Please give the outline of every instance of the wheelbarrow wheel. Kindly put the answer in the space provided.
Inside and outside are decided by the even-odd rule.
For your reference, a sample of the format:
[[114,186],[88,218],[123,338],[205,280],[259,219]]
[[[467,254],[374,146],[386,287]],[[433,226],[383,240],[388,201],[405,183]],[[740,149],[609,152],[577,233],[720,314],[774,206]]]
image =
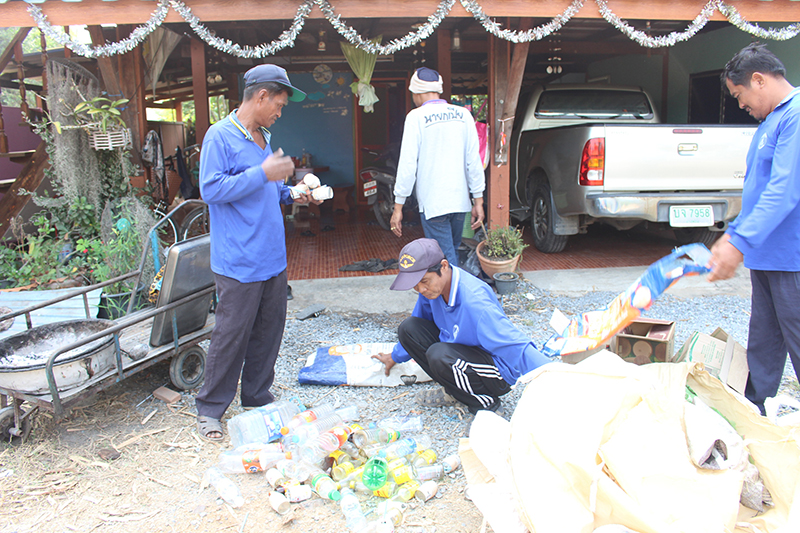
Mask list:
[[21,435],[16,435],[10,432],[15,428],[14,406],[10,406],[5,408],[0,409],[0,435],[3,441],[16,446],[21,444],[27,440],[32,429],[32,425],[30,416],[24,417],[21,422]]
[[206,353],[203,349],[198,346],[192,346],[173,357],[170,366],[170,378],[173,384],[178,388],[182,390],[190,390],[198,387],[203,380],[205,371]]

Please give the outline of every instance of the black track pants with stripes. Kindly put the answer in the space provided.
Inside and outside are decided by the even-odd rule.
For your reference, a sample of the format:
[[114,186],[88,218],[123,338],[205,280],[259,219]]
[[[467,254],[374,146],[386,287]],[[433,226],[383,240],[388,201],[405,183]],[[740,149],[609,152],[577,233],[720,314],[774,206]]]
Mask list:
[[481,348],[454,343],[439,342],[440,329],[431,321],[416,317],[410,317],[402,322],[398,330],[399,342],[414,360],[437,382],[443,386],[446,392],[468,406],[471,412],[489,408],[501,396],[510,391],[510,386],[501,376],[490,354]]

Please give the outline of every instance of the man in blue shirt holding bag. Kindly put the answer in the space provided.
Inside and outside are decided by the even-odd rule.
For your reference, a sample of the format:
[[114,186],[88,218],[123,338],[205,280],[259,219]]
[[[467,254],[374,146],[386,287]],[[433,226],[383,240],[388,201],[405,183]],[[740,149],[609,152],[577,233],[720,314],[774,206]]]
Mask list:
[[460,268],[451,266],[436,240],[423,238],[411,242],[402,249],[399,259],[399,274],[391,286],[391,290],[417,290],[419,296],[411,316],[402,322],[398,330],[398,341],[391,354],[382,353],[372,357],[384,363],[386,376],[394,364],[414,359],[432,379],[441,384],[442,388],[421,393],[416,397],[419,404],[426,407],[436,407],[465,404],[473,414],[482,409],[502,413],[500,397],[508,392],[521,376],[551,361],[537,350],[530,338],[517,329],[505,314],[490,286]]
[[750,115],[762,122],[756,131],[747,155],[747,170],[742,193],[742,208],[739,215],[712,249],[710,281],[731,278],[742,260],[751,273],[752,295],[748,353],[749,376],[744,395],[764,412],[764,399],[777,395],[788,352],[796,373],[800,375],[800,241],[800,92],[785,79],[785,67],[764,45],[755,43],[744,48],[726,65],[722,78],[731,94]]
[[[209,129],[202,143],[200,185],[202,197],[209,207],[211,243],[211,268],[214,273],[219,301],[216,311],[216,323],[207,357],[204,383],[196,398],[198,434],[207,440],[220,441],[223,437],[221,418],[234,397],[241,374],[241,401],[243,407],[257,407],[271,403],[275,399],[270,389],[274,379],[274,368],[284,329],[287,305],[287,257],[281,204],[292,204],[290,189],[284,182],[294,171],[293,161],[279,149],[274,154],[271,148],[269,127],[281,116],[282,109],[291,101],[300,102],[306,94],[292,86],[283,68],[268,63],[251,68],[244,76],[244,94],[241,106]],[[320,203],[307,194],[297,199],[298,203]]]

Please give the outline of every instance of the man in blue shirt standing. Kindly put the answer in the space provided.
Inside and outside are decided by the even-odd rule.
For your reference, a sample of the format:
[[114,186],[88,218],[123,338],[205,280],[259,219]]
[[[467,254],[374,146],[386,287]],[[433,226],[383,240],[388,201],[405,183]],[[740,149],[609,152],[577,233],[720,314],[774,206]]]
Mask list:
[[756,131],[747,155],[747,170],[742,193],[742,210],[725,234],[712,248],[710,281],[730,278],[741,261],[751,272],[752,296],[748,352],[749,377],[744,395],[764,412],[764,399],[777,395],[788,353],[796,373],[800,375],[800,241],[800,96],[800,92],[786,80],[784,64],[763,45],[754,43],[744,48],[726,65],[722,78],[731,94],[747,112],[761,123]]
[[391,290],[408,290],[413,288],[420,294],[411,316],[402,322],[398,330],[398,341],[391,354],[382,353],[372,357],[384,363],[387,376],[394,364],[414,359],[432,379],[444,388],[420,393],[416,399],[421,406],[432,407],[465,404],[473,415],[479,410],[501,411],[500,397],[508,392],[521,376],[551,361],[536,349],[530,338],[517,329],[505,314],[490,286],[461,269],[450,265],[436,240],[423,238],[411,242],[402,249],[399,259],[399,274],[391,286]]
[[[244,76],[244,92],[241,106],[211,127],[204,137],[200,165],[200,186],[202,197],[209,207],[211,246],[211,268],[214,273],[219,301],[216,311],[216,323],[207,357],[204,383],[196,398],[198,433],[205,439],[218,441],[224,438],[220,419],[234,398],[241,373],[241,402],[244,407],[263,406],[275,400],[270,388],[274,379],[274,368],[284,329],[287,304],[287,261],[283,217],[280,204],[292,204],[289,187],[283,181],[294,173],[293,161],[280,150],[272,153],[269,128],[281,115],[281,110],[291,101],[302,101],[306,94],[292,86],[283,68],[268,63],[251,68]],[[298,199],[299,204],[313,201],[309,194]]]

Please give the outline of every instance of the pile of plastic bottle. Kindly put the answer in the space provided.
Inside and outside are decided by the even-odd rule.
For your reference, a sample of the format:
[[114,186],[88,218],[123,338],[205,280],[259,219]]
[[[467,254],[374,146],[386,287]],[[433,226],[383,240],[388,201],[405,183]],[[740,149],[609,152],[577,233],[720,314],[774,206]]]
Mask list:
[[[437,454],[431,447],[431,438],[423,433],[422,421],[420,416],[393,416],[368,425],[359,424],[357,406],[338,408],[326,403],[308,410],[295,399],[277,401],[235,416],[228,421],[228,430],[234,449],[220,454],[219,464],[206,472],[206,480],[215,487],[221,498],[235,508],[245,504],[237,486],[226,474],[262,473],[271,488],[268,496],[270,505],[279,514],[289,513],[292,503],[302,502],[316,496],[339,504],[349,529],[358,533],[389,533],[402,523],[407,502],[413,498],[425,503],[437,494],[439,479],[460,466],[459,456],[453,455],[437,463]],[[361,503],[374,497],[381,499],[365,513]]]

